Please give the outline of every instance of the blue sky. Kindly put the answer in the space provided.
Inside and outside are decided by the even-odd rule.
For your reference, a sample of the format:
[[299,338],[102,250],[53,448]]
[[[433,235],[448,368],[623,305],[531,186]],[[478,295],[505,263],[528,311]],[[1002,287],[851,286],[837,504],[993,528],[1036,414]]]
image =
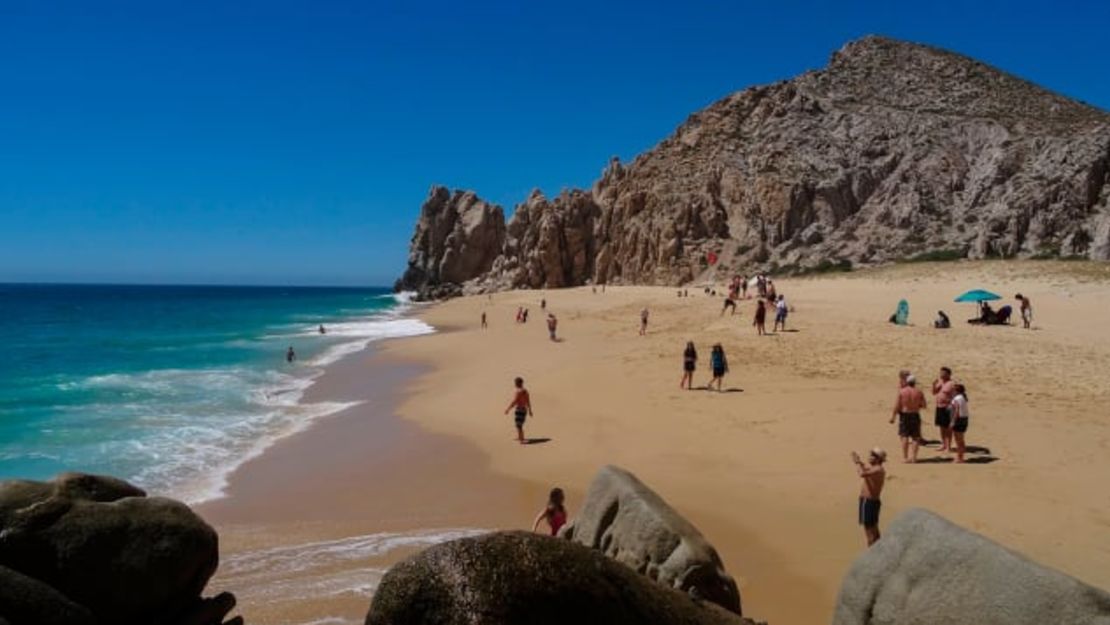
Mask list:
[[410,231],[430,184],[469,188],[511,210],[535,186],[552,195],[564,187],[590,185],[612,154],[627,160],[667,136],[688,114],[733,91],[819,68],[843,42],[875,32],[959,51],[1104,109],[1110,109],[1106,40],[1110,3],[958,2],[521,2],[517,3],[415,2],[65,2],[0,0],[0,281],[40,281],[295,284],[388,284],[403,270]]

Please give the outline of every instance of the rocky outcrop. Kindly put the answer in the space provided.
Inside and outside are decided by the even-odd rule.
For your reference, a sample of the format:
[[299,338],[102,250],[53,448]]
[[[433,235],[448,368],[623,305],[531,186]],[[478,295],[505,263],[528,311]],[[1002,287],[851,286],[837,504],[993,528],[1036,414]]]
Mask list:
[[939,623],[989,625],[1040,625],[1044,623],[1066,623],[1074,625],[1110,625],[1110,594],[1084,584],[1059,572],[1043,567],[981,536],[961,528],[929,512],[918,509],[905,512],[884,531],[883,538],[855,561],[841,584],[833,625],[906,625]]
[[578,514],[561,532],[560,536],[596,550],[663,585],[694,594],[738,614],[742,613],[740,595],[734,579],[727,573],[717,552],[694,526],[673,509],[658,495],[629,472],[614,466],[606,466],[599,471],[592,482]]
[[593,550],[569,541],[522,532],[500,532],[439,544],[394,566],[385,574],[377,590],[365,621],[368,625],[565,625],[573,623],[604,623],[608,625],[638,625],[646,623],[666,623],[670,625],[740,625],[753,623],[711,604],[657,584]]
[[826,68],[790,80],[738,92],[689,117],[672,135],[627,165],[613,160],[589,191],[567,191],[551,202],[536,193],[519,207],[495,253],[472,246],[451,280],[445,273],[444,254],[430,256],[424,234],[431,220],[452,223],[457,210],[446,199],[424,205],[403,286],[430,294],[435,291],[470,292],[519,287],[551,287],[597,283],[681,284],[708,273],[707,254],[716,253],[719,271],[802,270],[828,263],[874,264],[936,251],[967,258],[1053,256],[1110,260],[1110,114],[1058,95],[969,58],[932,47],[870,36],[835,52]]
[[0,600],[0,617],[13,624],[58,622],[130,624],[169,623],[216,625],[234,605],[234,599],[226,594],[208,601],[200,598],[207,581],[216,570],[218,559],[217,533],[185,505],[171,500],[146,496],[142,490],[114,478],[77,474],[63,474],[51,482],[11,481],[0,483],[0,573],[9,594],[13,585],[18,585],[20,600]]

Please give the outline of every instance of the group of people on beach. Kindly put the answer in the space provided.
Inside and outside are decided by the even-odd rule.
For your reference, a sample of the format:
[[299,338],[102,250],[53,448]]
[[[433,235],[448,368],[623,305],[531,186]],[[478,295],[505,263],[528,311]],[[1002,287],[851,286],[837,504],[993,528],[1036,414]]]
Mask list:
[[[966,386],[952,379],[952,370],[946,366],[941,368],[938,376],[931,385],[935,401],[934,425],[939,429],[941,452],[956,452],[956,463],[965,463],[966,444],[965,435],[969,426],[970,413]],[[899,372],[899,389],[891,414],[890,423],[898,422],[898,434],[901,441],[904,462],[917,463],[919,449],[924,443],[921,433],[921,413],[928,407],[924,392],[918,387],[916,377],[908,370],[904,369]]]
[[[729,372],[727,359],[723,347],[719,342],[711,346],[710,361],[712,376],[710,381],[704,388],[710,391],[716,383],[716,390],[720,392],[724,376]],[[683,374],[679,387],[688,390],[692,390],[693,375],[696,370],[698,355],[694,344],[691,340],[686,346],[683,356]]]

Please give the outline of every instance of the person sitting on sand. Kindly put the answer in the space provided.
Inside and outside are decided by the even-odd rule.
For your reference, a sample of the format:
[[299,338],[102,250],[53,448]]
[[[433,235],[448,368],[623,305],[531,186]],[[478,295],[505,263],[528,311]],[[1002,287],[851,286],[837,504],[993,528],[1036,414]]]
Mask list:
[[730,316],[735,315],[736,311],[736,303],[733,297],[729,296],[724,299],[724,301],[720,316],[723,316],[725,310],[731,308],[731,312]]
[[965,434],[969,425],[969,411],[966,387],[962,384],[955,384],[954,389],[955,394],[950,403],[950,411],[953,419],[952,432],[955,439],[955,448],[957,456],[956,463],[963,463],[966,449],[965,440]]
[[533,416],[529,393],[524,387],[524,380],[520,377],[516,377],[514,381],[515,389],[513,398],[504,413],[507,414],[510,410],[514,410],[514,420],[517,433],[518,442],[522,444],[526,443],[524,436],[523,427],[526,417]]
[[895,418],[899,419],[898,433],[901,440],[904,461],[908,463],[916,462],[921,438],[921,421],[920,412],[926,408],[927,402],[925,397],[921,390],[916,387],[916,379],[912,374],[905,379],[906,385],[899,390],[889,423],[894,424]]
[[296,359],[296,355],[293,347],[291,345],[286,352],[286,357],[287,363],[293,363]]
[[544,509],[539,513],[535,519],[532,530],[533,533],[537,532],[541,522],[546,521],[549,527],[551,536],[557,536],[558,532],[567,522],[567,513],[564,506],[565,495],[562,489],[557,487],[551,490],[549,494],[549,499]]
[[757,335],[762,336],[766,334],[765,327],[766,309],[766,305],[763,299],[761,298],[756,301],[756,307],[753,324],[757,329]]
[[640,336],[645,336],[647,327],[648,326],[649,312],[647,308],[642,308],[640,315],[640,321],[641,321],[639,333]]
[[949,318],[944,311],[938,310],[937,313],[938,316],[934,322],[934,327],[937,329],[948,329],[952,326]]
[[556,315],[548,313],[547,325],[549,332],[549,336],[551,341],[557,341],[556,334],[557,322]]
[[722,391],[721,387],[724,375],[729,371],[727,360],[723,348],[719,342],[712,347],[711,354],[711,366],[713,378],[707,386],[707,390],[712,387],[713,383],[716,383],[718,392]]
[[696,363],[698,358],[696,349],[693,342],[688,342],[683,355],[683,376],[680,382],[680,389],[683,388],[690,390],[692,385],[693,374],[696,369]]
[[858,503],[858,522],[864,529],[867,544],[868,548],[880,539],[879,522],[881,506],[881,495],[885,482],[885,468],[886,452],[877,446],[869,454],[868,464],[864,463],[856,452],[851,452],[851,459],[856,464],[858,474],[862,481]]
[[773,329],[776,332],[780,330],[785,331],[785,323],[788,313],[788,307],[784,295],[779,294],[775,303],[776,313]]
[[1033,316],[1033,312],[1030,299],[1020,293],[1019,293],[1014,296],[1020,303],[1020,310],[1023,322],[1024,329],[1030,329]]

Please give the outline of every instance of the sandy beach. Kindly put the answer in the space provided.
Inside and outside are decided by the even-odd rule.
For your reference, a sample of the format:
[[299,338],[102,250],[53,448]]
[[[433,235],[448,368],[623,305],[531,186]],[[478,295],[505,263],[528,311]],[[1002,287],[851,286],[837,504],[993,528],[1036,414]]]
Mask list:
[[[379,533],[527,527],[551,485],[566,488],[571,516],[596,468],[611,462],[632,470],[703,531],[740,583],[746,615],[778,624],[828,622],[841,576],[865,544],[855,520],[858,483],[848,453],[881,445],[891,456],[882,525],[907,508],[921,506],[1096,586],[1110,588],[1110,501],[1103,483],[1110,470],[1110,421],[1103,410],[1110,396],[1103,370],[1110,357],[1105,311],[1110,309],[1110,266],[1085,262],[998,262],[913,264],[835,275],[775,280],[793,308],[786,332],[758,338],[751,324],[753,301],[742,301],[737,315],[720,315],[722,301],[690,286],[688,299],[665,287],[582,288],[541,292],[520,291],[452,300],[417,312],[441,333],[391,341],[333,365],[305,399],[364,402],[280,443],[232,476],[229,497],[201,508],[223,537],[225,563],[214,585],[238,592],[250,623],[359,622],[367,607],[366,595],[344,591],[324,599],[291,592],[281,600],[258,590],[362,576],[370,589],[386,565],[421,545],[419,541],[352,561],[334,560],[312,572],[293,570],[279,580],[251,574],[251,553],[335,541]],[[969,387],[971,464],[957,465],[931,445],[917,465],[901,464],[895,427],[888,423],[899,368],[912,369],[926,390],[943,364]],[[1010,303],[1018,290],[1032,298],[1035,328],[968,326],[974,308],[951,300],[971,287],[993,290]],[[694,386],[707,383],[709,347],[720,341],[731,365],[723,393],[678,389],[685,341],[695,341],[700,358]],[[517,374],[525,378],[536,412],[525,433],[546,442],[519,446],[505,410]],[[910,327],[897,327],[885,322],[901,297],[911,302]],[[559,319],[560,342],[548,340],[540,299]],[[930,322],[939,308],[949,312],[954,328],[935,331]],[[639,310],[650,309],[648,336],[637,336]],[[531,309],[528,324],[513,323],[518,305]],[[924,438],[935,440],[930,398]],[[490,328],[478,327],[483,310]]]

